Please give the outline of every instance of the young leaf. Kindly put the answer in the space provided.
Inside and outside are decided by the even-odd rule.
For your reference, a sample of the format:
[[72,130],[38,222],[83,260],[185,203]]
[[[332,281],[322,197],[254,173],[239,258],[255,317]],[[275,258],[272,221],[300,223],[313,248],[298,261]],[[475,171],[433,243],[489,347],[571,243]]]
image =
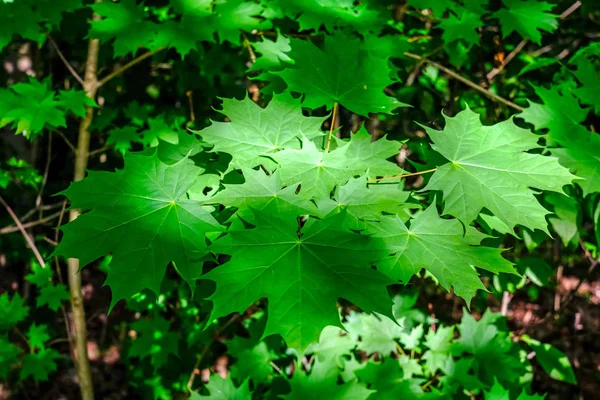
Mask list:
[[393,281],[369,267],[386,253],[380,242],[374,239],[354,233],[344,228],[345,214],[340,214],[317,221],[311,219],[300,229],[295,215],[279,214],[274,210],[268,208],[256,212],[254,229],[230,230],[227,235],[215,242],[212,249],[215,253],[232,255],[232,260],[203,276],[216,282],[218,288],[210,298],[214,303],[211,318],[227,315],[233,312],[242,312],[256,301],[263,297],[268,299],[268,319],[263,337],[279,332],[289,346],[303,353],[311,342],[316,342],[321,331],[326,325],[339,326],[339,317],[335,304],[339,296],[353,302],[366,311],[378,311],[385,314],[392,306],[385,287]]
[[551,345],[546,343],[542,343],[534,339],[527,335],[521,337],[524,342],[528,344],[535,353],[537,360],[542,367],[553,379],[569,383],[576,385],[577,383],[575,375],[568,357],[563,353]]
[[141,319],[131,324],[131,328],[138,333],[138,336],[133,342],[128,354],[129,357],[138,357],[142,358],[150,357],[152,366],[156,370],[168,364],[170,355],[178,357],[179,353],[178,346],[178,342],[179,334],[170,331],[170,321],[160,317],[156,317],[152,319]]
[[59,309],[62,302],[63,301],[69,300],[69,294],[66,286],[61,284],[55,285],[48,285],[41,288],[40,293],[36,300],[37,307],[41,307],[47,305],[51,310],[56,311]]
[[383,239],[392,255],[377,263],[378,270],[389,276],[406,284],[412,276],[424,268],[435,276],[443,287],[448,290],[453,287],[456,295],[464,298],[468,304],[478,289],[485,289],[473,265],[496,273],[515,273],[511,263],[501,257],[502,250],[477,245],[485,237],[470,226],[465,237],[463,227],[459,221],[439,218],[434,204],[412,219],[409,228],[398,216],[385,218],[379,223],[370,224],[369,228],[376,237]]
[[51,268],[47,267],[48,268],[42,268],[39,264],[35,264],[32,267],[33,272],[25,276],[25,279],[31,283],[41,288],[50,285],[52,282],[52,277],[53,273]]
[[553,32],[558,26],[557,16],[549,13],[556,5],[543,1],[531,0],[502,0],[505,7],[493,14],[493,17],[499,19],[501,25],[504,38],[510,35],[513,31],[517,31],[523,38],[527,38],[539,45],[541,44],[541,30],[548,32]]
[[87,178],[70,186],[63,194],[69,198],[72,206],[89,211],[81,215],[74,221],[61,228],[64,233],[63,239],[56,250],[56,254],[80,259],[82,265],[86,265],[98,258],[112,252],[113,256],[106,284],[110,286],[113,294],[112,305],[121,299],[125,299],[147,288],[158,294],[168,263],[173,261],[179,273],[190,285],[201,274],[202,260],[208,253],[205,237],[205,232],[216,232],[223,229],[200,203],[186,199],[186,193],[203,169],[196,167],[188,158],[172,165],[166,165],[159,160],[156,154],[149,156],[131,154],[125,157],[125,168],[116,172],[100,172],[90,171]]
[[360,40],[339,33],[332,36],[326,36],[322,51],[314,43],[296,39],[291,39],[291,52],[287,53],[294,63],[282,71],[274,72],[286,82],[289,91],[306,94],[302,105],[312,109],[324,106],[330,109],[337,103],[360,115],[366,116],[370,113],[384,113],[391,114],[396,108],[408,106],[384,94],[384,89],[393,83],[389,78],[390,70],[387,57],[377,57],[364,49]]
[[57,370],[56,360],[61,358],[60,354],[53,349],[43,349],[38,352],[25,355],[23,359],[23,363],[20,375],[20,380],[24,380],[31,376],[36,382],[48,380],[49,374]]
[[29,328],[27,333],[27,337],[29,340],[29,345],[32,349],[37,348],[41,350],[44,349],[44,343],[48,341],[50,337],[47,332],[47,325],[40,325],[32,324]]
[[467,108],[452,118],[446,117],[446,128],[442,131],[425,128],[433,142],[432,148],[449,161],[437,169],[424,190],[441,190],[444,194],[444,214],[451,214],[467,225],[474,220],[482,209],[486,208],[512,228],[518,224],[534,229],[538,229],[548,233],[545,217],[549,212],[541,206],[530,187],[563,193],[563,186],[570,184],[576,177],[558,163],[558,159],[537,154],[526,153],[527,150],[540,148],[537,143],[539,137],[524,129],[517,127],[511,119],[492,126],[483,126],[479,119],[479,115]]
[[252,168],[270,161],[262,156],[286,149],[300,149],[300,138],[312,139],[324,134],[320,128],[325,118],[309,117],[304,117],[299,102],[288,95],[280,95],[274,97],[265,108],[261,108],[248,97],[241,101],[233,99],[223,99],[223,108],[220,112],[226,116],[232,122],[212,122],[212,125],[199,132],[203,139],[214,146],[213,151],[229,153],[233,158],[232,164],[239,168]]
[[15,293],[11,299],[9,299],[9,293],[0,294],[0,333],[6,332],[18,323],[24,320],[29,315],[29,307],[24,306],[23,300],[20,295]]
[[[361,382],[366,382],[370,384],[372,389],[377,390],[369,396],[369,400],[405,399],[410,400],[423,399],[427,399],[428,395],[421,389],[421,381],[416,379],[405,378],[411,374],[403,369],[397,360],[387,356],[384,361],[379,363],[367,362],[364,367],[354,372]],[[431,399],[437,398],[430,393]]]
[[5,335],[0,335],[0,378],[5,379],[7,378],[12,366],[18,361],[19,355],[22,351],[16,346],[9,341]]
[[428,349],[423,355],[423,360],[425,360],[425,365],[430,375],[434,374],[439,370],[444,370],[448,359],[452,357],[450,352],[455,330],[453,326],[444,327],[440,325],[436,331],[429,330],[425,338],[425,345]]
[[217,373],[211,375],[209,382],[205,385],[210,394],[209,396],[204,396],[194,392],[191,393],[191,400],[200,400],[204,398],[209,398],[212,400],[252,400],[252,395],[249,388],[249,380],[247,380],[238,387],[236,387],[230,377],[226,378],[223,378]]
[[307,349],[307,353],[313,353],[317,358],[317,360],[323,363],[331,363],[331,365],[336,365],[340,367],[344,367],[344,360],[343,355],[348,354],[356,347],[356,343],[351,336],[341,329],[334,326],[327,326],[322,331],[319,337],[319,342],[311,344]]
[[391,319],[381,315],[351,312],[346,318],[347,322],[344,323],[344,326],[354,340],[358,342],[358,349],[363,351],[370,355],[374,353],[380,353],[381,356],[387,356],[391,353],[395,353],[397,348],[397,343],[395,340],[401,338],[406,334],[401,326]]

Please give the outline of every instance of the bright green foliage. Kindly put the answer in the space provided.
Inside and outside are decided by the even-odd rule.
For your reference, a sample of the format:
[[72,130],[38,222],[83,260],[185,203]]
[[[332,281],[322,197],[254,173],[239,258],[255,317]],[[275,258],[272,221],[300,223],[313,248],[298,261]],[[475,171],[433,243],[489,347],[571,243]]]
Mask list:
[[138,357],[142,358],[150,357],[151,363],[156,370],[164,366],[168,365],[170,356],[178,357],[179,351],[177,345],[178,334],[174,332],[169,332],[170,321],[158,317],[153,319],[142,319],[136,322],[131,325],[132,329],[136,331],[138,336],[133,342],[128,353],[128,357]]
[[306,375],[301,373],[295,374],[290,381],[291,393],[281,397],[287,400],[303,400],[312,397],[317,393],[324,398],[334,400],[366,400],[373,391],[360,384],[356,380],[352,380],[341,385],[337,385],[337,376],[332,374],[327,364],[323,364],[317,361],[311,369],[310,375]]
[[29,282],[39,287],[43,287],[49,285],[51,281],[53,273],[51,268],[43,268],[36,263],[32,268],[33,272],[29,274],[25,277]]
[[[186,199],[185,194],[202,170],[186,158],[173,165],[163,164],[157,156],[131,155],[126,157],[124,169],[115,173],[101,172],[90,172],[85,180],[72,184],[64,193],[75,207],[90,211],[63,227],[64,237],[56,251],[57,255],[76,257],[85,265],[112,251],[113,256],[110,271],[106,284],[110,286],[113,294],[112,305],[120,299],[128,298],[146,288],[158,293],[164,276],[167,264],[173,261],[180,275],[190,284],[200,275],[202,262],[208,251],[204,237],[206,232],[221,231],[220,225],[201,204]],[[124,237],[133,238],[134,244],[123,240]]]
[[[216,253],[232,255],[231,261],[205,275],[207,279],[214,280],[217,284],[216,292],[210,297],[214,301],[213,317],[226,315],[236,311],[242,312],[260,298],[267,297],[269,301],[267,325],[263,337],[278,332],[290,347],[303,352],[310,342],[316,341],[322,328],[328,325],[340,325],[335,303],[339,296],[354,302],[365,310],[376,310],[384,314],[391,304],[384,287],[392,280],[369,267],[384,254],[380,241],[351,232],[343,227],[345,215],[340,214],[321,220],[310,220],[299,230],[298,222],[293,214],[283,216],[276,214],[276,210],[268,209],[255,213],[256,229],[230,230],[227,235],[216,241],[212,248]],[[317,284],[326,281],[328,285]]]
[[0,378],[6,379],[10,371],[10,367],[17,361],[20,353],[21,352],[19,348],[10,342],[8,340],[4,335],[0,335]]
[[423,355],[423,359],[426,361],[425,366],[430,374],[434,374],[439,370],[444,370],[450,356],[451,345],[454,338],[454,327],[451,326],[447,327],[441,326],[435,331],[429,330],[425,338],[424,344],[428,348]]
[[344,326],[350,334],[350,337],[356,341],[360,338],[358,349],[363,351],[369,355],[375,353],[379,353],[384,356],[386,356],[396,351],[397,344],[395,340],[400,338],[407,333],[394,321],[384,316],[379,316],[375,314],[352,313],[346,317],[347,321]]
[[230,153],[233,158],[233,165],[240,168],[252,168],[269,161],[262,157],[276,151],[289,148],[297,150],[300,146],[299,138],[313,139],[323,134],[320,128],[324,118],[303,117],[300,104],[288,95],[275,96],[266,108],[262,108],[247,97],[241,101],[233,99],[223,99],[223,108],[220,112],[229,118],[230,122],[213,122],[212,125],[198,133],[209,143],[214,145],[213,151]]
[[444,31],[442,38],[448,43],[459,40],[464,40],[467,44],[468,48],[479,43],[479,36],[476,30],[484,24],[479,15],[465,10],[458,17],[452,14],[446,19],[442,20],[440,26]]
[[12,182],[15,182],[16,184],[28,186],[37,189],[43,178],[36,169],[24,160],[11,157],[6,163],[7,170],[5,171],[0,170],[0,187],[4,189]]
[[23,358],[23,363],[20,374],[20,379],[23,380],[27,379],[28,377],[32,377],[36,382],[41,381],[48,380],[49,374],[57,370],[56,360],[61,358],[60,354],[54,349],[43,349],[38,352],[25,355]]
[[[489,391],[484,391],[484,400],[510,400],[511,398],[510,391],[506,389],[496,380],[495,380],[493,385]],[[538,395],[528,395],[524,390],[515,400],[543,400],[546,396]]]
[[25,319],[28,315],[30,307],[24,306],[23,300],[21,296],[15,293],[10,299],[8,293],[0,294],[0,333],[9,331],[14,326]]
[[137,128],[129,126],[121,128],[116,128],[108,132],[109,137],[106,144],[114,146],[115,150],[119,152],[123,155],[128,152],[131,148],[133,143],[139,141],[140,139]]
[[44,343],[48,341],[50,337],[47,332],[47,325],[40,325],[32,324],[29,328],[27,333],[27,337],[29,341],[29,346],[32,348],[44,349]]
[[94,102],[84,96],[82,92],[73,90],[69,91],[61,91],[58,97],[49,87],[50,83],[32,80],[26,83],[20,83],[13,85],[8,89],[0,89],[0,127],[12,124],[17,134],[21,133],[28,138],[32,138],[41,133],[43,129],[53,129],[66,126],[66,111],[70,110],[81,117],[85,112],[85,106],[95,106]]
[[218,374],[212,374],[209,381],[206,385],[206,389],[210,392],[210,396],[203,396],[196,393],[192,393],[191,399],[199,400],[203,398],[209,398],[212,400],[250,400],[252,397],[249,387],[249,381],[247,380],[238,387],[235,386],[230,377],[224,379]]
[[69,299],[69,294],[66,286],[62,284],[58,284],[56,285],[49,285],[41,288],[40,293],[36,300],[37,308],[46,305],[52,310],[56,311],[60,308],[61,302]]
[[509,36],[512,32],[516,31],[524,38],[529,39],[538,45],[541,44],[541,30],[548,32],[553,32],[558,27],[557,16],[549,13],[554,7],[554,5],[545,1],[531,0],[502,0],[505,7],[494,13],[493,17],[498,18],[502,27],[503,38]]
[[588,58],[578,58],[575,62],[577,69],[573,72],[574,74],[582,85],[574,90],[574,94],[580,99],[582,103],[594,106],[595,112],[600,114],[600,101],[598,98],[598,90],[600,90],[600,85],[598,82],[598,76],[600,73],[597,66]]
[[444,14],[447,9],[453,9],[457,5],[451,0],[408,0],[407,3],[412,6],[421,9],[431,9],[436,16],[440,17]]
[[600,191],[600,170],[597,166],[600,162],[600,139],[597,134],[588,130],[580,124],[584,121],[590,110],[580,107],[576,98],[568,92],[561,94],[557,88],[546,89],[542,87],[535,87],[536,94],[544,101],[543,105],[532,102],[519,116],[534,125],[536,129],[548,129],[550,138],[564,147],[552,149],[552,154],[558,157],[560,162],[583,180],[576,180],[577,184],[583,189],[584,195]]
[[305,94],[303,105],[309,108],[313,109],[323,106],[330,109],[337,103],[360,115],[366,116],[370,113],[384,113],[391,114],[395,109],[406,105],[384,94],[384,89],[393,83],[389,78],[389,68],[387,58],[369,55],[359,39],[349,37],[344,34],[337,34],[333,36],[326,36],[322,50],[311,42],[291,38],[291,50],[287,55],[294,60],[294,64],[288,66],[282,71],[276,72],[286,83],[289,91]]
[[318,343],[313,343],[307,349],[307,353],[311,353],[315,355],[319,361],[325,363],[332,362],[343,367],[344,363],[341,356],[345,354],[349,354],[356,344],[353,338],[341,329],[333,326],[327,326],[322,331]]
[[362,381],[369,383],[371,388],[377,390],[368,397],[369,400],[383,400],[393,398],[400,398],[409,400],[422,399],[434,399],[439,397],[431,393],[427,394],[420,387],[422,381],[415,379],[407,378],[406,371],[401,368],[398,361],[391,358],[387,358],[381,363],[368,362],[363,369],[355,371],[356,376]]
[[577,242],[578,234],[578,228],[581,218],[579,214],[578,205],[575,199],[555,193],[547,193],[545,196],[545,200],[552,205],[555,216],[548,217],[548,219],[554,230],[562,240],[563,244],[567,246],[573,241]]
[[464,228],[457,220],[445,220],[439,217],[434,206],[430,206],[427,210],[417,215],[408,226],[398,217],[387,217],[377,224],[371,224],[370,228],[375,236],[384,240],[390,253],[395,253],[377,263],[378,270],[395,279],[407,283],[413,275],[425,268],[437,278],[442,286],[448,290],[453,287],[456,295],[463,297],[469,303],[476,290],[485,288],[479,279],[474,266],[498,273],[502,272],[514,273],[511,263],[501,257],[501,250],[476,245],[485,237],[469,226],[466,236],[463,236]]
[[551,345],[542,343],[526,335],[522,335],[522,340],[530,346],[535,353],[537,361],[539,362],[542,367],[553,379],[566,382],[573,384],[577,384],[575,375],[569,360],[566,355]]
[[283,35],[278,35],[275,41],[264,39],[262,41],[251,43],[257,53],[259,53],[261,56],[257,58],[256,62],[252,64],[250,71],[265,69],[278,69],[283,68],[285,64],[292,63],[293,61],[286,53],[291,52],[290,39]]
[[545,217],[549,212],[540,205],[530,187],[562,193],[563,186],[570,184],[575,177],[559,164],[558,159],[525,152],[540,147],[537,143],[539,138],[526,130],[518,127],[510,119],[492,126],[483,126],[477,114],[468,109],[459,113],[453,118],[446,117],[446,128],[442,131],[425,128],[433,143],[432,148],[450,162],[439,167],[427,184],[426,190],[441,190],[444,194],[444,214],[451,214],[466,224],[470,224],[477,216],[482,209],[486,208],[512,228],[517,224],[547,232],[547,224]]

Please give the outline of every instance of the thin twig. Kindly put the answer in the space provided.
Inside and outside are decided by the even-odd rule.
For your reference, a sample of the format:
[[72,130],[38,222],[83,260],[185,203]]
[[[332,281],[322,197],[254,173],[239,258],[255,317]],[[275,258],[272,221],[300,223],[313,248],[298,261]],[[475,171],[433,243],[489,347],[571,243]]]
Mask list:
[[326,147],[325,152],[329,152],[330,151],[331,141],[333,133],[334,128],[336,123],[338,107],[338,103],[336,102],[335,102],[333,107],[332,120],[331,120],[329,133]]
[[404,55],[407,57],[432,65],[458,80],[476,90],[496,101],[500,102],[518,111],[522,111],[524,109],[522,107],[502,97],[497,95],[489,90],[471,81],[457,73],[445,67],[438,63],[428,59],[412,53],[405,52]]
[[[55,219],[60,216],[61,212],[57,212],[53,214],[35,221],[30,222],[26,223],[21,223],[22,228],[30,228],[39,225],[44,224]],[[15,232],[20,231],[20,227],[17,225],[11,225],[0,229],[0,235],[2,235]]]
[[57,130],[56,133],[58,133],[67,145],[75,154],[77,153],[77,149],[76,148],[73,144],[62,132]]
[[58,46],[52,38],[48,37],[50,43],[57,53],[59,57],[71,74],[83,87],[84,83],[84,82],[80,75],[77,73],[65,57],[61,51]]
[[385,180],[398,179],[407,177],[416,176],[432,172],[436,172],[437,168],[433,168],[433,169],[426,170],[418,172],[399,175],[373,179],[366,181],[369,183],[374,183]]
[[[52,132],[48,136],[48,141],[46,158],[46,162],[44,170],[43,178],[35,203],[36,207],[39,208],[42,204],[42,197],[44,189],[47,183],[50,165],[52,157]],[[40,210],[40,216],[43,214]]]
[[251,44],[245,36],[244,37],[244,41],[243,43],[246,48],[247,48],[250,58],[251,63],[254,64],[256,61],[256,56]]
[[117,69],[95,83],[95,89],[99,88],[111,80],[142,61],[163,50],[167,47],[161,47],[154,50],[145,53],[139,56],[128,63]]
[[488,73],[486,77],[488,81],[492,81],[496,75],[497,75],[505,68],[507,64],[509,64],[518,53],[520,53],[527,43],[529,43],[529,39],[526,38],[521,41],[502,62],[498,67],[494,68]]
[[222,326],[213,334],[210,341],[203,348],[196,361],[191,373],[187,384],[187,388],[191,391],[196,375],[196,370],[200,367],[201,363],[211,346],[223,332],[229,326],[242,316],[242,314],[236,313]]
[[46,266],[43,258],[37,248],[33,240],[26,231],[21,222],[11,208],[0,195],[0,202],[5,208],[17,226],[19,231],[20,231],[34,254],[38,262],[43,269]]
[[40,210],[47,211],[62,207],[62,202],[59,203],[57,203],[49,205],[42,205],[38,207],[36,207],[30,210],[21,217],[20,218],[21,221],[25,221],[38,211]]
[[112,148],[114,146],[110,145],[107,145],[95,150],[88,152],[88,156],[92,156],[97,154],[108,150]]

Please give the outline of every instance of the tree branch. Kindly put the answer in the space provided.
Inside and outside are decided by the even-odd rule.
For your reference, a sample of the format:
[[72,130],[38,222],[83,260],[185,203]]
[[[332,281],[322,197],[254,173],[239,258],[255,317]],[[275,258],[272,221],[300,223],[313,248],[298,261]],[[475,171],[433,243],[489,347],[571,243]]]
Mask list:
[[95,90],[96,90],[111,80],[142,61],[163,50],[167,47],[160,47],[160,48],[147,52],[139,56],[133,60],[112,72],[100,80],[95,83]]
[[0,230],[0,235],[16,232],[21,230],[20,227],[26,228],[30,228],[39,225],[44,224],[57,218],[60,216],[61,212],[60,211],[55,213],[44,218],[39,219],[39,220],[26,223],[21,223],[21,225],[14,225],[5,227]]
[[34,254],[38,262],[42,268],[45,268],[45,262],[43,258],[37,248],[33,240],[26,231],[23,225],[11,208],[4,200],[0,195],[0,202],[5,208],[15,223],[18,229],[21,233]]
[[491,98],[492,99],[502,103],[518,111],[522,111],[524,109],[522,107],[502,97],[497,95],[489,90],[473,82],[453,71],[445,67],[438,63],[428,59],[412,53],[405,52],[404,55],[407,57],[432,65],[456,79],[460,81],[470,87]]
[[83,86],[84,86],[84,81],[80,76],[74,69],[63,54],[56,43],[55,42],[51,37],[47,37],[52,47],[54,48],[58,55],[61,60],[74,78]]
[[69,139],[60,131],[56,130],[55,132],[60,136],[67,145],[73,152],[75,154],[77,153],[77,149]]

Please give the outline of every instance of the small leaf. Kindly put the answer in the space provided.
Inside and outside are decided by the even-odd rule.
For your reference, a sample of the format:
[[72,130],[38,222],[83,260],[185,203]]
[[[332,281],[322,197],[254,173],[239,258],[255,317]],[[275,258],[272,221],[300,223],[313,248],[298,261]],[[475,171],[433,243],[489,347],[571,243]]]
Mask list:
[[522,340],[529,345],[536,355],[536,359],[542,367],[553,379],[569,383],[575,385],[577,384],[576,378],[570,362],[566,355],[554,347],[549,344],[540,342],[526,335],[522,335]]

